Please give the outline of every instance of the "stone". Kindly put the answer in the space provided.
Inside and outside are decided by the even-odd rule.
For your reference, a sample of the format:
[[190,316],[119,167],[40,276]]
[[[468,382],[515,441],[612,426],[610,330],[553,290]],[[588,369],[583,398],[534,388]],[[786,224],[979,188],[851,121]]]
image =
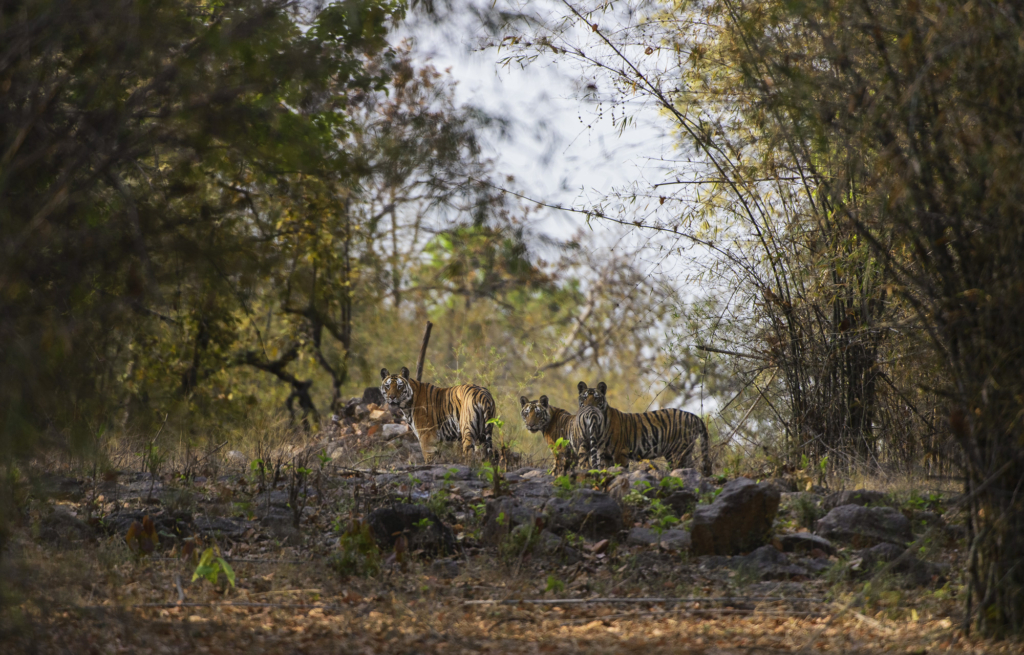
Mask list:
[[942,528],[946,525],[942,516],[932,511],[913,511],[909,517],[912,523],[912,530],[917,533],[922,533],[935,526]]
[[704,479],[696,469],[690,468],[681,468],[670,471],[669,476],[681,479],[684,483],[684,488],[701,492],[706,491],[705,486],[710,487],[710,483]]
[[615,500],[620,501],[629,493],[630,487],[630,480],[623,476],[618,476],[607,486],[607,491]]
[[90,526],[63,508],[56,508],[53,512],[44,517],[40,522],[39,529],[39,537],[42,541],[59,546],[65,546],[71,542],[91,540],[94,535]]
[[670,552],[676,552],[690,550],[692,543],[691,534],[685,530],[677,529],[671,529],[663,532],[660,536],[658,543],[661,549]]
[[770,544],[758,548],[743,558],[735,558],[731,565],[741,571],[745,571],[761,580],[782,580],[809,576],[810,572],[806,568],[790,563],[788,557]]
[[244,454],[239,451],[235,450],[230,450],[225,454],[225,458],[230,461],[238,463],[248,463],[248,458]]
[[458,561],[451,559],[439,559],[431,562],[431,571],[442,578],[448,579],[453,578],[458,576],[460,572],[460,567]]
[[616,536],[619,531],[623,529],[623,515],[619,503],[607,493],[588,489],[577,489],[570,498],[552,498],[545,503],[543,510],[547,518],[549,528],[556,533],[574,532],[591,539],[597,539]]
[[407,424],[395,424],[394,423],[382,425],[381,436],[386,441],[390,441],[397,438],[411,437],[415,440],[415,434]]
[[652,530],[647,528],[635,527],[629,531],[626,541],[627,545],[635,545],[650,546],[658,543],[658,535]]
[[391,551],[400,535],[405,535],[408,540],[409,551],[421,550],[428,555],[455,553],[455,538],[451,528],[444,524],[436,514],[425,505],[407,504],[401,503],[372,511],[366,519],[380,550],[387,552]]
[[379,421],[385,423],[387,423],[392,420],[392,416],[389,410],[383,409],[373,409],[369,411],[369,419],[372,421]]
[[698,502],[698,495],[692,491],[683,489],[684,490],[677,490],[671,493],[662,500],[662,503],[671,508],[675,516],[680,517],[694,509]]
[[835,554],[835,548],[827,539],[810,533],[796,533],[792,534],[778,534],[773,539],[773,543],[778,543],[779,548],[784,552],[809,553],[817,549],[828,555]]
[[837,507],[845,505],[871,506],[884,505],[888,504],[888,496],[883,492],[860,489],[858,490],[848,490],[835,493],[825,497],[822,502],[823,509],[827,512]]
[[517,471],[522,479],[531,479],[544,476],[545,474],[542,470],[538,469],[529,469],[524,471],[521,469]]
[[[929,584],[934,580],[944,578],[949,570],[949,566],[920,560],[912,554],[908,554],[891,568],[893,573],[904,575],[907,582],[914,586],[921,586]],[[872,547],[859,551],[851,561],[851,569],[855,574],[866,575],[872,575],[883,565],[896,560],[903,555],[905,548],[891,543],[881,543]]]
[[698,506],[694,511],[691,532],[694,554],[699,555],[733,555],[750,551],[766,543],[779,506],[780,493],[776,487],[766,484],[758,484],[748,478],[737,478],[727,483],[711,505]]
[[367,387],[364,391],[362,398],[360,402],[364,405],[374,404],[383,407],[386,401],[379,387]]
[[866,548],[885,542],[904,545],[912,539],[911,523],[903,514],[890,507],[865,507],[850,504],[836,507],[816,523],[815,534],[830,540],[848,543],[858,548]]
[[537,508],[526,504],[518,498],[507,496],[504,496],[487,501],[483,522],[481,538],[482,543],[493,546],[500,544],[510,533],[513,529],[521,525],[536,525],[538,519],[541,515]]

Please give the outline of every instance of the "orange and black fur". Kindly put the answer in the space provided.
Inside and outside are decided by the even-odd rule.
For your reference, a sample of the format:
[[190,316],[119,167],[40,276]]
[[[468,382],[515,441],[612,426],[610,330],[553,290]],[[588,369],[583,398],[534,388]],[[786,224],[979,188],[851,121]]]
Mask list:
[[708,431],[702,419],[694,414],[677,409],[663,409],[641,413],[625,413],[608,406],[606,398],[607,385],[601,381],[594,390],[581,381],[578,385],[580,407],[594,406],[604,414],[604,424],[599,437],[593,445],[591,457],[593,466],[607,465],[610,461],[624,466],[629,460],[633,461],[663,457],[675,468],[691,466],[697,439],[701,439],[701,449],[703,453],[703,475],[711,475],[711,464]]
[[[592,443],[599,437],[603,422],[603,415],[596,413],[581,412],[574,415],[566,410],[550,405],[547,396],[541,395],[538,401],[530,401],[524,396],[520,396],[521,416],[528,431],[542,433],[547,444],[556,457],[555,471],[567,471],[578,462],[586,463],[590,458]],[[564,440],[562,446],[557,445],[560,439]]]
[[391,375],[386,367],[381,370],[382,383],[380,389],[391,411],[401,409],[406,416],[417,435],[425,461],[429,463],[434,457],[439,442],[461,441],[463,452],[482,449],[489,460],[493,457],[492,436],[493,424],[487,423],[496,416],[495,402],[487,388],[474,385],[463,385],[447,388],[439,387],[412,379],[407,368],[403,367],[399,375]]

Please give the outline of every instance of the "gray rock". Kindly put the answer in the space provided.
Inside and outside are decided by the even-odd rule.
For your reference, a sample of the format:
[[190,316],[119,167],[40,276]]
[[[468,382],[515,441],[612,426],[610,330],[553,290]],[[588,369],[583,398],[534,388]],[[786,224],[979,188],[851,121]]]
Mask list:
[[807,553],[815,549],[819,549],[828,555],[835,554],[835,548],[828,540],[820,536],[809,533],[797,533],[793,534],[779,534],[774,537],[773,541],[777,541],[781,547],[783,552]]
[[415,434],[407,424],[384,424],[381,429],[381,435],[383,440],[388,441],[398,438],[404,438],[411,435],[415,439]]
[[541,515],[539,508],[515,497],[504,496],[487,501],[483,522],[483,528],[481,538],[482,543],[495,546],[501,543],[510,533],[513,529],[521,525],[536,525],[537,520]]
[[943,517],[935,512],[927,511],[913,511],[911,516],[912,530],[917,533],[922,533],[934,526],[944,527],[945,523]]
[[451,559],[439,559],[431,562],[431,571],[435,574],[442,578],[450,579],[458,576],[460,572],[460,567],[458,561]]
[[[204,534],[216,537],[224,537],[235,540],[241,539],[244,533],[249,529],[255,526],[255,522],[241,519],[222,517],[208,518],[210,517],[198,517],[195,521],[195,526],[198,531]],[[293,520],[289,509],[288,516],[289,520]]]
[[615,536],[623,527],[622,508],[608,493],[586,489],[577,489],[569,499],[551,498],[544,506],[544,513],[547,517],[549,529],[557,533],[568,531],[580,534],[592,539],[598,539]]
[[65,546],[71,542],[91,540],[94,536],[93,531],[85,522],[70,514],[67,510],[58,507],[40,521],[39,530],[39,539],[52,545]]
[[379,548],[385,552],[393,549],[400,535],[406,535],[410,551],[422,550],[429,555],[452,553],[455,551],[455,538],[450,527],[444,524],[436,514],[424,505],[404,504],[396,504],[390,507],[375,510],[366,518]]
[[712,505],[698,506],[694,512],[691,532],[694,554],[699,555],[732,555],[752,550],[766,542],[779,506],[780,493],[777,488],[766,484],[758,484],[746,478],[738,478],[727,483]]
[[698,500],[697,494],[689,490],[677,490],[665,497],[662,501],[665,505],[671,507],[675,516],[680,517],[684,514],[692,510],[696,507]]
[[791,563],[787,557],[773,546],[765,545],[755,550],[745,557],[735,558],[731,565],[737,569],[762,580],[781,580],[809,576],[810,572],[805,568]]
[[872,506],[885,505],[890,504],[887,495],[883,492],[860,489],[858,490],[847,490],[831,494],[823,499],[822,505],[826,512],[838,507],[845,505]]
[[833,509],[816,524],[815,533],[829,540],[845,542],[859,548],[866,548],[885,542],[904,545],[912,539],[911,522],[901,513],[891,507],[864,507],[857,505],[843,505]]
[[367,387],[364,391],[361,401],[363,405],[375,404],[382,407],[385,405],[385,399],[379,387]]
[[[922,586],[930,583],[937,578],[942,578],[949,572],[949,566],[920,560],[912,554],[909,554],[892,567],[892,573],[904,575],[907,582],[914,586]],[[881,543],[870,548],[859,551],[851,562],[851,568],[855,574],[868,575],[873,574],[880,566],[896,560],[903,555],[905,548],[891,543]]]
[[647,528],[635,527],[629,530],[627,538],[627,544],[637,546],[637,545],[650,546],[658,543],[658,535],[652,530]]
[[268,531],[273,539],[277,540],[283,545],[289,545],[293,546],[302,544],[302,534],[294,525],[294,518],[292,512],[288,509],[272,506],[269,512],[260,517],[259,521]]
[[670,529],[662,533],[658,542],[661,549],[670,552],[675,552],[687,550],[691,548],[692,541],[690,533],[684,530],[678,529]]

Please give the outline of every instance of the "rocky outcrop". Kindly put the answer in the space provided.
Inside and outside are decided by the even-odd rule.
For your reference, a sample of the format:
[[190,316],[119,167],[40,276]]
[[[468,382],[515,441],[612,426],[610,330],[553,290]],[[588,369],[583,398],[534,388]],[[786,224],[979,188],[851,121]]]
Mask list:
[[544,512],[549,530],[559,534],[569,531],[594,539],[598,539],[615,536],[623,527],[623,514],[620,505],[608,493],[586,489],[578,489],[569,499],[551,498],[544,506]]
[[758,484],[748,478],[738,478],[726,484],[719,495],[711,505],[699,506],[694,510],[691,531],[694,555],[733,555],[751,551],[767,542],[773,522],[779,507],[780,493],[776,487],[766,484]]
[[911,522],[902,514],[891,507],[864,507],[857,505],[843,505],[833,509],[816,523],[815,534],[833,541],[845,542],[859,548],[866,548],[882,543],[891,543],[904,546],[912,539]]
[[883,492],[860,489],[858,490],[846,490],[831,494],[825,497],[822,502],[823,509],[827,512],[837,507],[845,505],[872,506],[877,506],[888,505],[890,502],[888,496]]
[[393,549],[398,538],[403,535],[408,539],[408,546],[410,551],[422,550],[426,554],[445,554],[455,552],[455,539],[451,529],[442,522],[436,514],[424,505],[398,504],[389,507],[375,510],[366,518],[379,548],[385,552]]

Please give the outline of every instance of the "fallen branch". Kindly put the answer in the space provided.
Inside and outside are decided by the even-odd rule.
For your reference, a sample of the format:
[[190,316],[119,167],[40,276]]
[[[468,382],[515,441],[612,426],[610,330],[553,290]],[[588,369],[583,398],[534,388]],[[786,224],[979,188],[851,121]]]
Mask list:
[[504,600],[494,599],[463,601],[463,605],[512,605],[521,604],[544,605],[579,604],[618,603],[681,603],[688,602],[701,603],[762,602],[806,602],[825,603],[825,598],[800,598],[751,596],[749,597],[697,597],[675,598],[658,597],[624,598],[609,597],[581,599],[577,598]]

